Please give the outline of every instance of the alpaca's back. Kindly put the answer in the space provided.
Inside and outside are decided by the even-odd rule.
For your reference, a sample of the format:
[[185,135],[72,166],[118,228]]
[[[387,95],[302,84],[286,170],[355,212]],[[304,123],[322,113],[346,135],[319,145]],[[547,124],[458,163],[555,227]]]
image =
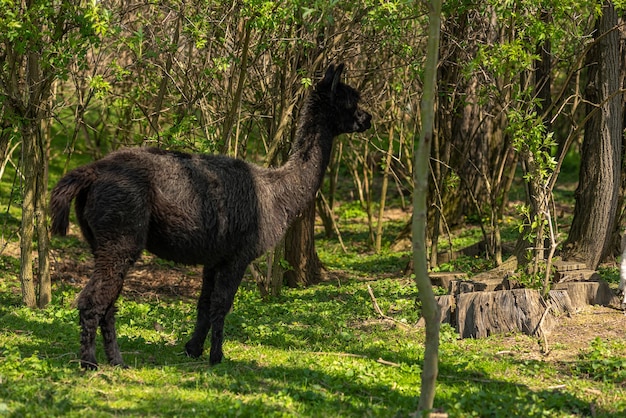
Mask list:
[[251,260],[256,254],[258,235],[259,211],[256,193],[249,165],[242,161],[220,156],[204,156],[162,151],[157,149],[140,148],[118,151],[92,164],[96,174],[96,180],[76,198],[77,216],[85,237],[94,249],[111,239],[130,239],[162,258],[189,264],[204,264],[209,266],[220,263],[235,253],[240,253]]

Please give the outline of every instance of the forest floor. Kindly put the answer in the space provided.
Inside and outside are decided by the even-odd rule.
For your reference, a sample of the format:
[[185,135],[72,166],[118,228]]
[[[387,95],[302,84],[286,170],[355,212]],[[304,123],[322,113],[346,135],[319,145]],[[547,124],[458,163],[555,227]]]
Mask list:
[[[503,343],[515,346],[518,354],[523,353],[521,359],[551,362],[565,362],[575,360],[581,351],[589,347],[592,341],[599,339],[609,341],[624,337],[626,332],[626,312],[618,307],[596,306],[587,306],[573,314],[559,316],[554,327],[541,344],[535,340],[528,339],[520,340],[515,334],[502,336]],[[160,260],[149,254],[144,254],[130,271],[125,281],[123,295],[127,298],[139,300],[180,299],[187,299],[193,305],[200,291],[202,282],[201,266],[182,266]],[[63,249],[62,255],[58,250],[53,250],[53,279],[67,285],[82,289],[87,282],[93,265],[86,246],[80,245]],[[17,243],[10,243],[3,254],[19,258],[19,247]],[[349,273],[333,270],[328,276],[332,282],[335,278],[349,276]],[[79,230],[73,225],[70,234],[80,236]],[[389,212],[388,218],[396,218],[402,214]],[[375,277],[365,277],[361,280],[372,281]],[[613,290],[617,293],[616,286],[612,285]]]

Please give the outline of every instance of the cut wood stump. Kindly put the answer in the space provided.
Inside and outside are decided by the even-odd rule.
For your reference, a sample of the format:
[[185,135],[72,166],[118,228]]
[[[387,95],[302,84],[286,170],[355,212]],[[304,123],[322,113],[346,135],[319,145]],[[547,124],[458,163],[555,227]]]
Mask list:
[[620,306],[620,300],[613,292],[605,280],[600,279],[592,281],[580,281],[559,283],[554,286],[553,290],[565,290],[569,296],[573,309],[580,309],[587,305]]
[[435,273],[430,273],[429,275],[432,285],[441,287],[445,289],[449,289],[451,281],[458,281],[467,280],[467,274],[460,272],[439,272]]
[[452,320],[455,319],[454,316],[456,313],[456,298],[452,295],[445,295],[441,296],[436,296],[435,298],[440,308],[440,323],[448,323],[452,324]]
[[546,337],[556,324],[560,315],[572,315],[588,304],[621,307],[621,301],[597,272],[587,269],[583,263],[557,260],[554,264],[556,271],[553,288],[546,301],[537,290],[525,289],[516,279],[514,271],[517,264],[517,259],[510,259],[500,267],[477,275],[470,280],[462,273],[431,273],[432,284],[448,289],[448,295],[436,297],[441,310],[440,321],[454,326],[462,338],[480,338],[495,334],[511,332],[521,332],[528,335]]
[[458,280],[454,279],[449,281],[449,285],[447,289],[449,294],[457,295],[461,293],[466,293],[487,291],[508,290],[515,289],[523,287],[518,281],[511,277],[485,276],[480,277],[469,280]]
[[524,288],[523,284],[520,283],[516,278],[512,277],[505,277],[502,282],[502,286],[503,290],[507,290],[518,289]]
[[548,306],[537,290],[527,289],[514,289],[497,291],[468,293],[459,294],[457,301],[457,327],[461,338],[480,338],[495,334],[520,331],[527,335],[538,336],[548,333],[552,328],[554,320],[550,314],[546,315]]
[[586,270],[587,268],[586,264],[578,261],[571,261],[555,260],[552,264],[556,271],[560,273],[565,272],[579,270]]
[[575,281],[596,281],[601,280],[600,276],[595,270],[583,269],[578,270],[574,270],[561,272],[558,271],[555,273],[554,280],[555,283]]
[[548,302],[551,308],[551,312],[557,317],[565,314],[570,315],[575,312],[572,302],[567,291],[565,290],[551,290],[549,293],[549,300]]
[[466,280],[454,280],[450,282],[448,290],[449,293],[455,295],[462,293],[481,292],[487,290],[487,284],[479,282],[472,281]]

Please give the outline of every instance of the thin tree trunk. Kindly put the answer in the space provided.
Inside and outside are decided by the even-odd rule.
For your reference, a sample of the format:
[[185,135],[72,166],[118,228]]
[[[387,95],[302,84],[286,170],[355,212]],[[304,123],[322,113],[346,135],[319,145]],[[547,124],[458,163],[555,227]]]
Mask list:
[[247,21],[243,23],[244,38],[241,53],[241,62],[239,66],[239,73],[237,86],[231,107],[226,117],[224,125],[222,154],[231,151],[231,143],[230,145],[231,132],[237,118],[241,104],[243,89],[246,77],[248,64],[249,48],[251,32],[251,26]]
[[[526,227],[516,246],[516,255],[521,265],[527,263],[527,251],[528,243],[524,236],[534,229],[535,235],[532,245],[533,251],[532,264],[529,273],[534,276],[538,274],[540,269],[540,264],[546,257],[544,222],[547,224],[551,215],[549,206],[552,190],[548,188],[550,182],[546,183],[545,176],[540,175],[542,168],[536,160],[536,156],[532,152],[524,151],[522,154],[527,172],[530,176],[528,187],[531,219],[536,219],[539,226],[534,228]],[[540,58],[534,61],[534,79],[524,74],[521,83],[523,87],[527,82],[534,84],[535,97],[539,100],[535,105],[535,109],[538,114],[542,114],[542,123],[545,127],[546,135],[550,130],[551,122],[551,45],[548,39],[536,46],[536,54]],[[549,12],[543,10],[540,18],[548,25],[551,18]],[[548,288],[543,290],[547,292]]]
[[160,134],[159,119],[162,112],[163,103],[165,95],[170,78],[170,73],[173,62],[173,58],[178,48],[180,33],[180,25],[183,18],[181,13],[176,22],[176,27],[173,36],[172,45],[174,46],[168,55],[159,88],[152,117],[150,121],[150,126],[154,134],[158,139],[160,144]]
[[47,196],[49,148],[48,146],[50,137],[50,119],[45,120],[46,128],[43,132],[40,130],[37,135],[36,160],[37,167],[36,174],[35,217],[38,244],[37,248],[38,252],[38,274],[39,280],[38,303],[38,308],[45,308],[51,301],[51,286],[49,252],[49,239],[47,223]]
[[283,263],[285,252],[285,242],[283,238],[274,248],[271,252],[272,258],[272,262],[271,275],[268,271],[269,287],[269,294],[273,297],[279,296],[281,291],[284,277],[284,268]]
[[[43,307],[49,303],[51,298],[51,290],[48,254],[49,246],[46,215],[47,169],[47,145],[43,137],[42,122],[46,116],[48,102],[52,92],[52,75],[41,71],[39,52],[29,52],[25,59],[26,94],[21,94],[26,100],[19,106],[13,106],[11,111],[21,126],[22,143],[21,166],[23,186],[22,216],[20,242],[20,278],[24,305],[33,308],[37,306],[39,295],[39,305]],[[38,287],[36,287],[33,260],[33,243],[37,237],[38,261]]]
[[[621,181],[621,189],[618,202],[618,208],[616,212],[612,242],[612,254],[616,257],[622,253],[623,249],[622,241],[625,236],[624,231],[624,223],[626,215],[626,170],[624,166],[626,163],[625,152],[626,154],[626,135],[622,135],[622,151],[621,156],[622,160]],[[623,90],[626,89],[626,17],[622,15],[619,19],[620,45],[620,55],[621,59],[620,70],[620,85]],[[626,127],[626,94],[622,94],[622,119],[623,127]]]
[[369,165],[370,155],[369,145],[368,141],[364,141],[363,163],[362,166],[364,193],[364,200],[363,204],[366,211],[369,235],[368,238],[368,243],[372,248],[375,242],[373,221],[372,206],[372,193],[371,189],[373,177],[373,168]]
[[[385,161],[379,206],[375,239],[375,249],[376,253],[380,253],[382,245],[383,225],[383,219],[385,207],[392,158],[393,153],[394,133],[395,122],[390,124],[387,152],[385,156]],[[392,100],[391,110],[394,111],[394,105]]]
[[23,175],[23,194],[20,245],[20,266],[21,264],[20,277],[23,304],[31,308],[36,307],[37,303],[33,270],[33,258],[32,251],[35,227],[35,203],[37,175],[35,162],[36,146],[36,135],[31,124],[26,124],[22,130],[22,155],[21,168]]
[[426,327],[426,338],[420,397],[417,411],[427,411],[433,408],[438,371],[439,323],[439,307],[435,299],[427,268],[425,237],[426,237],[426,223],[430,149],[433,136],[434,112],[434,103],[436,90],[438,54],[440,33],[441,0],[430,0],[429,5],[429,30],[422,101],[421,112],[422,127],[416,149],[414,169],[413,217],[412,234],[415,279],[422,304],[422,313],[425,319]]
[[327,176],[328,180],[328,191],[327,193],[328,199],[326,199],[322,188],[316,198],[316,202],[318,213],[324,225],[324,233],[326,238],[331,238],[336,234],[343,247],[341,235],[339,231],[333,214],[334,202],[338,181],[339,169],[341,165],[341,160],[343,149],[343,141],[334,141],[333,146],[332,157],[328,169],[329,175]]
[[[36,109],[28,114],[36,115],[33,119],[24,121],[24,125],[22,129],[22,155],[21,168],[23,175],[23,193],[21,234],[20,238],[21,266],[20,277],[24,304],[32,308],[37,306],[44,308],[51,300],[51,290],[49,252],[49,241],[47,223],[47,174],[48,147],[45,135],[41,128],[42,121]],[[37,240],[38,259],[37,284],[35,280],[33,258],[33,243]]]

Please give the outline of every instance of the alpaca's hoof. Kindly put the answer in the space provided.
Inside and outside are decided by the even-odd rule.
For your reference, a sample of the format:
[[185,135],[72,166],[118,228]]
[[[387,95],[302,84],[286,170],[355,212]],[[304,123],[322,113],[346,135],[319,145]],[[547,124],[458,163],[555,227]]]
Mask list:
[[98,365],[97,362],[93,361],[81,360],[80,365],[81,363],[81,367],[85,370],[96,370],[98,369]]
[[185,351],[188,357],[197,358],[201,356],[203,351],[203,347],[201,346],[197,346],[191,343],[191,341],[185,345]]
[[209,357],[209,364],[212,366],[221,363],[223,359],[223,353],[221,349],[219,349],[213,350],[213,346]]
[[122,362],[110,362],[111,366],[116,367],[123,369],[129,369],[129,366]]

